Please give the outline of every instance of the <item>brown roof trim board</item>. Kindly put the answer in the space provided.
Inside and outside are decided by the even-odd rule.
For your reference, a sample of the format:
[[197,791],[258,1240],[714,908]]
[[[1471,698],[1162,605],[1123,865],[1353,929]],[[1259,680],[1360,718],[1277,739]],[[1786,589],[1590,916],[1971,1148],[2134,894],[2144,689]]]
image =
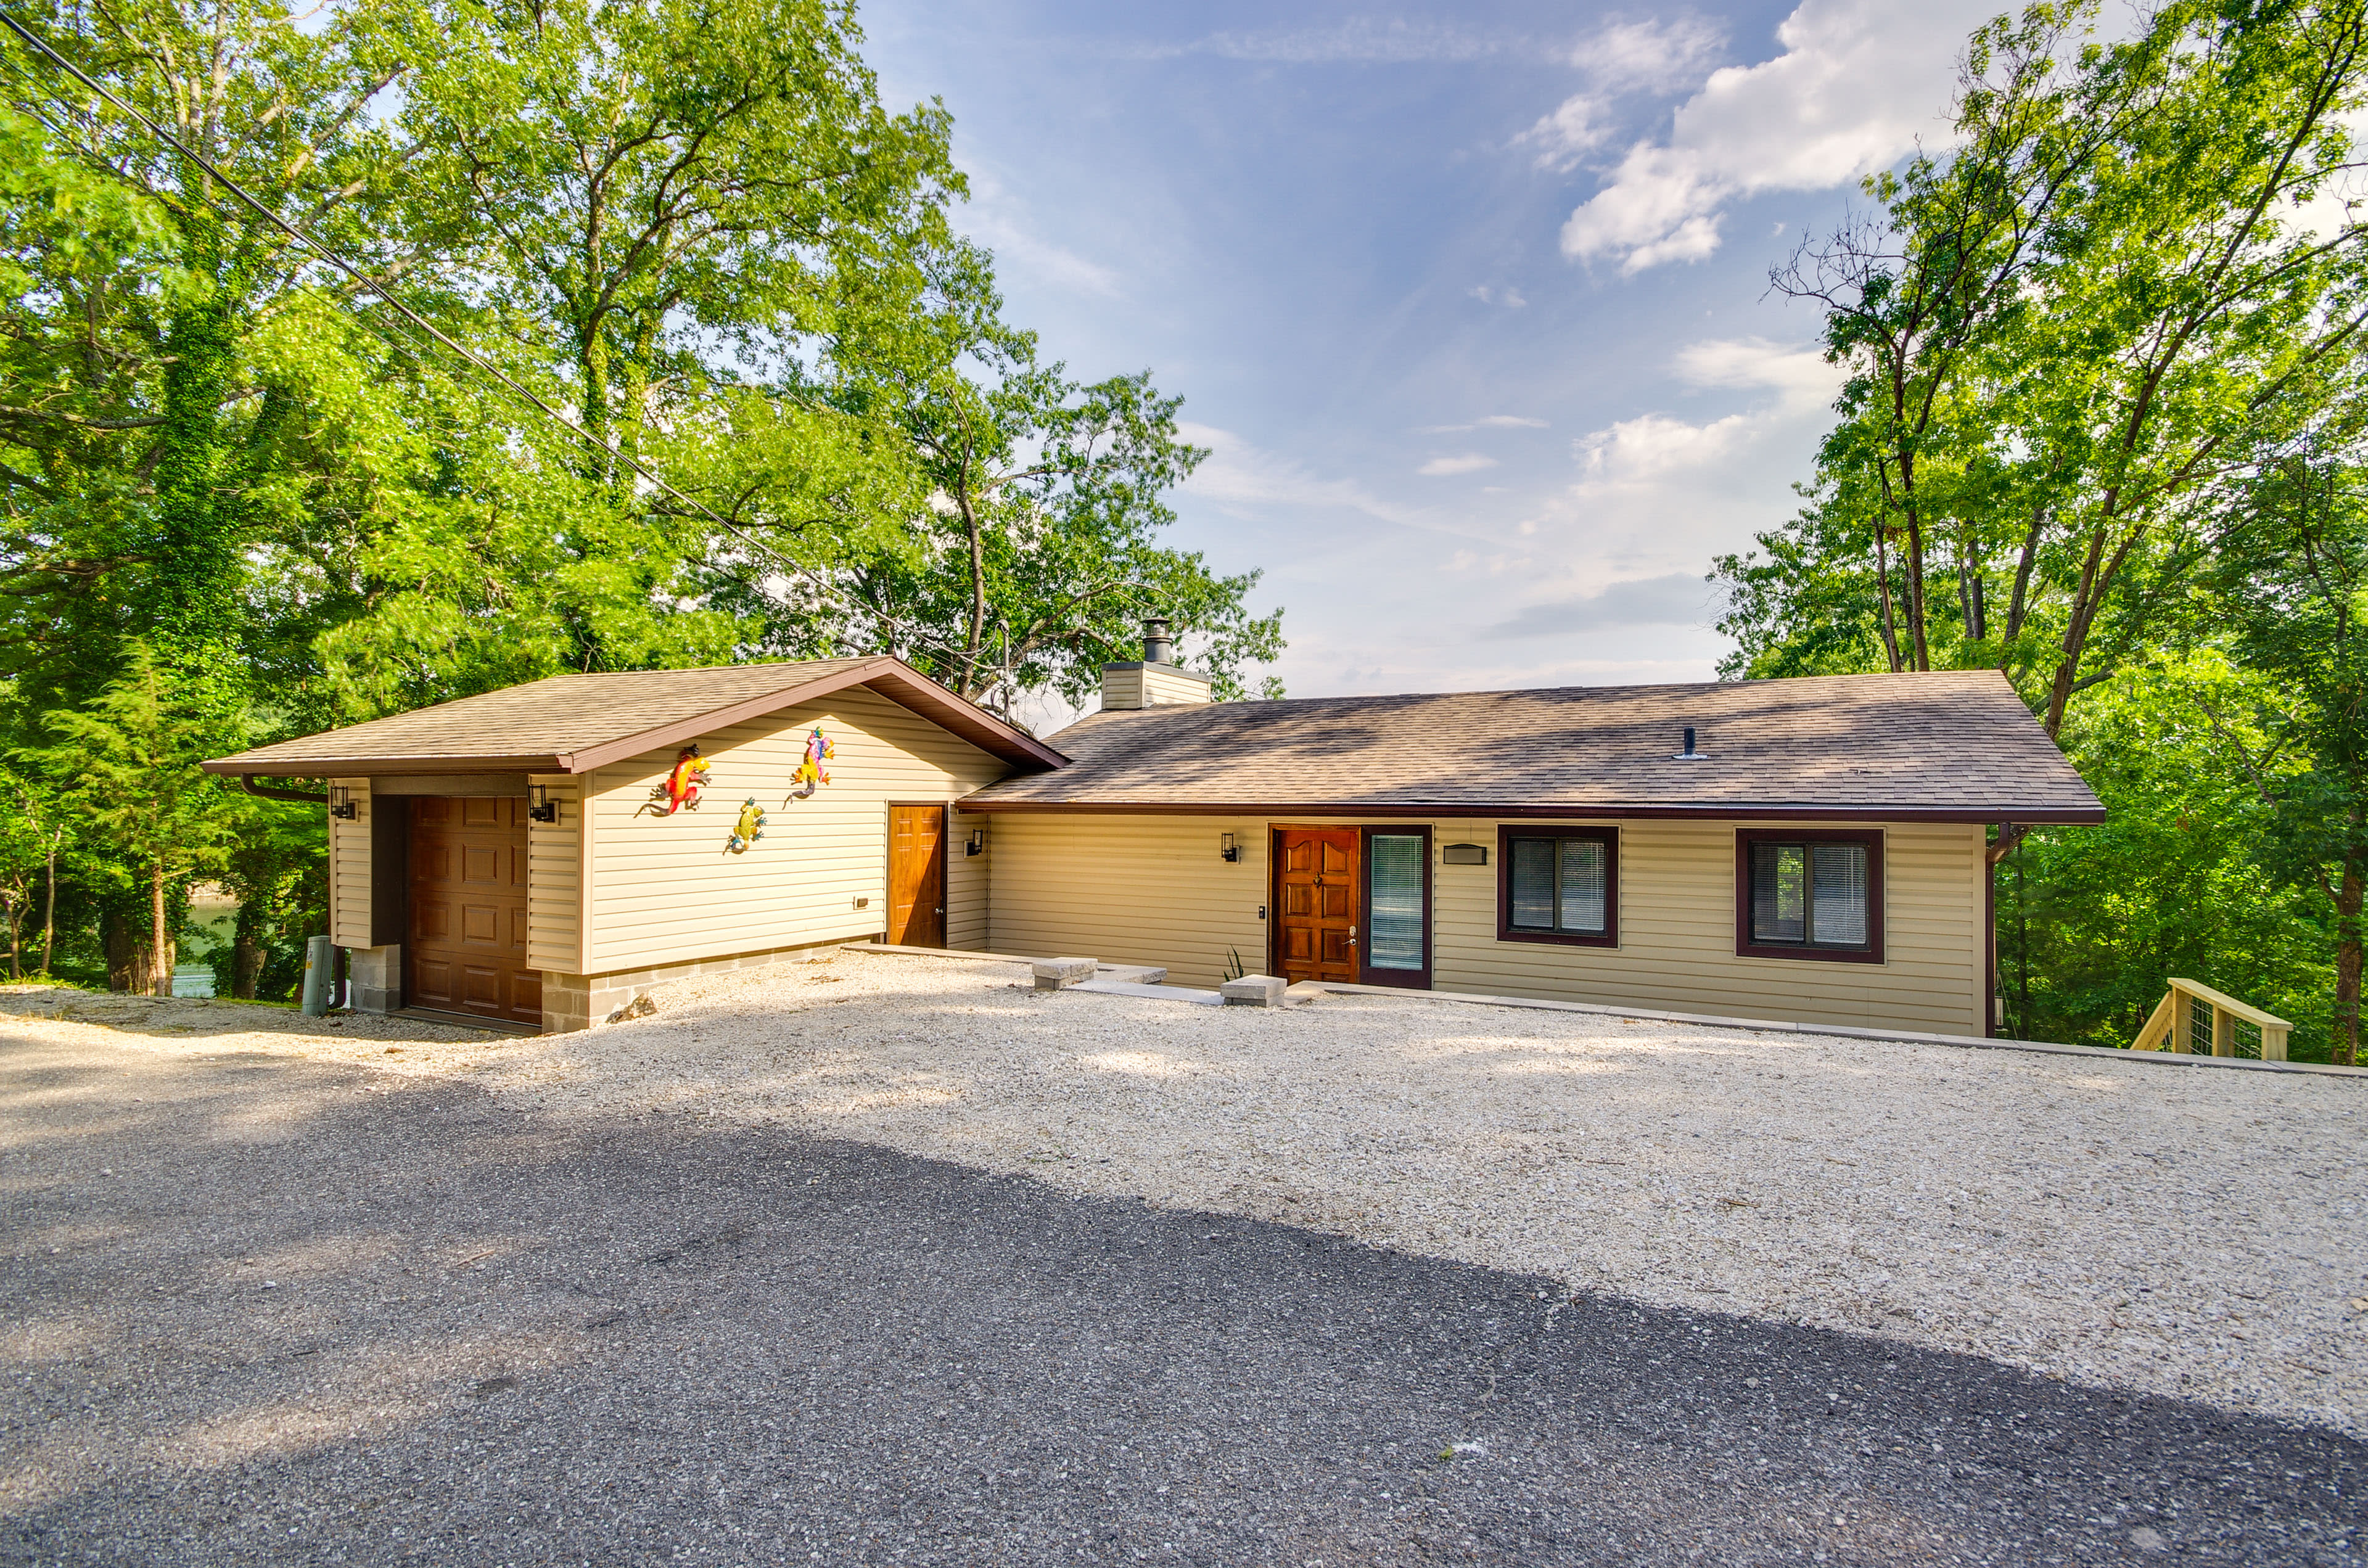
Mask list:
[[1219,803],[1151,801],[1125,803],[1011,800],[974,794],[954,802],[963,814],[1043,812],[1147,816],[1314,817],[1367,820],[1426,819],[1541,820],[1577,823],[1613,820],[1680,819],[1684,820],[1989,824],[2005,820],[2034,825],[2091,825],[2108,820],[2101,804],[2090,810],[1987,808],[1958,809],[1846,804],[1739,806],[1659,806],[1645,804],[1494,803],[1452,802],[1367,804],[1352,801]]
[[[603,733],[596,713],[584,713],[577,740],[560,726],[559,744],[548,750],[474,751],[450,738],[471,728],[474,703],[492,739],[520,727],[518,694],[547,682],[533,682],[203,762],[208,773],[295,778],[501,772],[578,774],[856,687],[871,688],[976,747],[1030,771],[1059,767],[1067,761],[1063,754],[932,681],[892,656],[712,668],[716,685],[763,687],[735,700],[705,705],[696,694],[662,693],[654,705],[675,710],[661,722]],[[637,672],[549,677],[553,703],[598,692],[629,693],[635,686],[677,687],[704,671]],[[549,718],[535,713],[521,738],[552,739]],[[763,687],[766,671],[779,670],[782,684]],[[405,742],[424,730],[436,738]]]

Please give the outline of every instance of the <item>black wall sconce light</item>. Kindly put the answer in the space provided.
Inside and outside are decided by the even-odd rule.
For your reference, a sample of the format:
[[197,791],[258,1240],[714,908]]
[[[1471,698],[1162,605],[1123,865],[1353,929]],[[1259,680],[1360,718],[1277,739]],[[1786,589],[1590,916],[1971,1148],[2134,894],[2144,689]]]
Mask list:
[[983,853],[986,846],[986,830],[983,827],[973,827],[968,837],[965,849],[966,856],[975,857]]
[[328,790],[329,805],[329,816],[344,820],[359,820],[359,804],[353,800],[349,787],[332,785]]
[[559,820],[559,802],[550,797],[547,788],[541,785],[532,785],[529,790],[529,820],[536,822],[555,824]]
[[1234,834],[1229,832],[1221,835],[1221,858],[1229,863],[1238,862],[1240,851]]

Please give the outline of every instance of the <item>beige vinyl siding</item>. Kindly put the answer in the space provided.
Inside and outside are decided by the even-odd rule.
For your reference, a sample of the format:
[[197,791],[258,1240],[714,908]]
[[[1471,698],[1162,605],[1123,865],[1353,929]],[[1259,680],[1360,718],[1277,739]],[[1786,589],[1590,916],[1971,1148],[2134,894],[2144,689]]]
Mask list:
[[559,809],[556,824],[529,821],[528,967],[546,972],[583,973],[584,851],[586,841],[583,801],[587,791],[597,790],[598,773],[582,776],[532,776],[529,786],[541,786]]
[[[967,950],[985,950],[990,948],[990,901],[993,824],[985,814],[950,814],[948,846],[948,905],[946,922],[948,948]],[[976,857],[967,854],[966,844],[973,831],[985,831],[988,841]]]
[[1174,670],[1138,665],[1105,667],[1101,677],[1102,707],[1106,710],[1136,710],[1159,706],[1207,704],[1210,700],[1211,686],[1209,680]]
[[[597,973],[876,935],[885,927],[889,803],[947,803],[1005,775],[1006,766],[899,705],[856,688],[700,738],[712,771],[700,808],[666,817],[643,811],[677,759],[672,747],[603,767],[587,814],[592,836],[589,932],[582,973]],[[949,939],[954,939],[959,908],[973,931],[983,924],[985,856],[967,865],[949,811]],[[818,723],[836,744],[831,782],[806,799],[787,799],[809,730]],[[763,838],[743,855],[729,854],[725,845],[744,802],[753,796],[768,815]]]
[[[1975,1034],[1983,1032],[1986,954],[1981,882],[1983,829],[1974,824],[1886,826],[1884,874],[1885,962],[1877,965],[1735,955],[1735,832],[1739,822],[1620,822],[1620,936],[1617,949],[1497,940],[1497,823],[1454,819],[1432,823],[1433,988],[1740,1017]],[[1268,822],[1012,812],[998,816],[992,944],[996,951],[1167,964],[1176,983],[1214,983],[1232,945],[1252,971],[1266,966],[1266,927],[1256,913],[1267,899]],[[1445,866],[1440,849],[1458,841],[1487,846],[1487,866]],[[1219,834],[1234,831],[1244,853],[1237,866],[1218,858]]]
[[[1266,927],[1258,915],[1268,896],[1265,823],[1255,819],[1110,816],[1009,812],[995,814],[991,833],[995,860],[990,951],[1034,957],[1083,956],[1110,962],[1166,965],[1173,983],[1212,987],[1223,979],[1230,950],[1237,950],[1247,972],[1266,968]],[[1222,834],[1233,832],[1242,854],[1235,864],[1221,859]]]
[[[358,806],[358,816],[351,820],[327,817],[329,850],[329,933],[334,942],[342,947],[361,948],[372,946],[372,891],[371,818],[374,808],[368,778],[329,779],[330,786],[347,788]],[[400,810],[400,801],[390,801],[390,807]]]
[[1480,868],[1434,863],[1434,987],[1750,1017],[1979,1034],[1986,954],[1980,894],[1969,869],[1981,864],[1981,828],[1972,824],[1884,827],[1884,962],[1876,964],[1736,956],[1736,831],[1762,824],[1632,821],[1619,824],[1620,947],[1611,949],[1497,940],[1497,824],[1434,824],[1434,842],[1486,842],[1490,864]]

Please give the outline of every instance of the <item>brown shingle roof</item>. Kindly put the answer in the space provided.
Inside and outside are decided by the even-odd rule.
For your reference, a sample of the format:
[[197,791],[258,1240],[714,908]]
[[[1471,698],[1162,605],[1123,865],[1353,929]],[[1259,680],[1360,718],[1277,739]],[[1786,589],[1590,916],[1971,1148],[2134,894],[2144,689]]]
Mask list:
[[[1234,813],[1645,816],[1821,816],[1878,820],[2098,822],[2105,815],[2096,798],[1997,671],[1813,677],[1729,683],[1239,702],[1094,714],[1053,737],[1070,767],[992,786],[966,799],[965,809]],[[1696,727],[1703,761],[1674,761],[1686,725]]]
[[256,749],[204,764],[213,773],[325,778],[381,772],[438,773],[477,771],[577,773],[860,684],[898,702],[991,754],[1024,767],[1057,767],[1061,754],[939,686],[893,657],[878,656],[686,669],[559,676]]

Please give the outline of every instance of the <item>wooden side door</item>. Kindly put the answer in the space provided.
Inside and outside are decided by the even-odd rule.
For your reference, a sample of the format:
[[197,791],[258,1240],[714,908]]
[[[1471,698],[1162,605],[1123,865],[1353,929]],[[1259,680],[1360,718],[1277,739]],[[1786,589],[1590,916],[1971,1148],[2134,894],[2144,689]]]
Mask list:
[[404,955],[406,1005],[540,1026],[542,1021],[541,974],[527,967],[528,801],[521,798],[412,797],[409,801],[408,869],[408,927]]
[[1360,903],[1360,832],[1353,828],[1282,828],[1275,831],[1275,973],[1290,981],[1315,980],[1357,983],[1360,977],[1358,922]]
[[889,904],[886,940],[892,944],[943,949],[946,936],[946,808],[941,805],[890,805]]

